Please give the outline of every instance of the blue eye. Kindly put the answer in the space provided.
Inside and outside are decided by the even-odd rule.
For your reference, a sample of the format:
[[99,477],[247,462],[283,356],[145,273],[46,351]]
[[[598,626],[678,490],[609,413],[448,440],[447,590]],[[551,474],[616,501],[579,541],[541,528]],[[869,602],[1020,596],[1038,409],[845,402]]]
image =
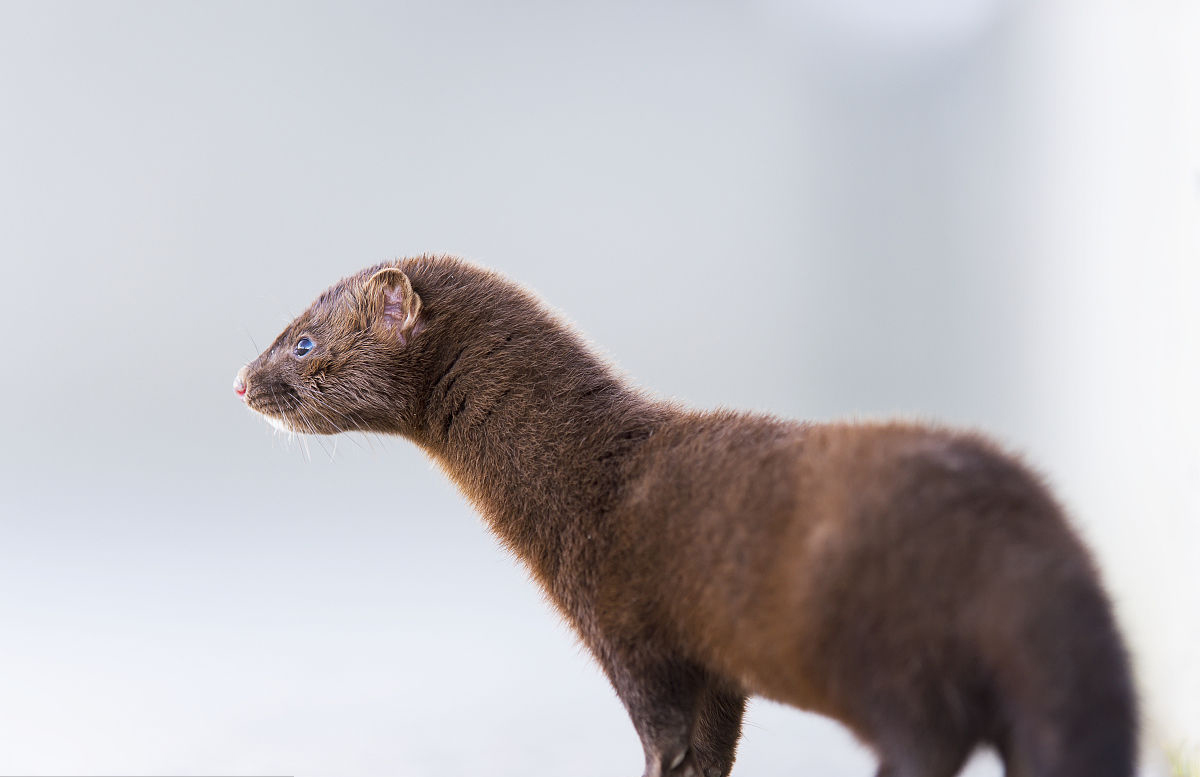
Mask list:
[[309,353],[313,347],[312,341],[309,338],[305,337],[298,341],[294,349],[295,356],[302,357]]

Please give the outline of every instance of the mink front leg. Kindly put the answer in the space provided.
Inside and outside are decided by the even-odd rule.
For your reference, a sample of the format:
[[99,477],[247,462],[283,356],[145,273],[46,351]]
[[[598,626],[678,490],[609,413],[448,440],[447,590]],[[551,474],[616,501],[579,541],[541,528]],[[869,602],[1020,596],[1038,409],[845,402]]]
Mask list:
[[646,761],[644,777],[727,777],[732,767],[745,705],[745,696],[713,677],[696,665],[676,659],[649,656],[643,645],[640,650],[606,662],[609,676],[628,712],[642,742]]
[[619,697],[625,706],[642,743],[645,756],[645,769],[643,777],[707,777],[697,761],[692,748],[692,740],[701,703],[707,683],[702,670],[686,661],[655,655],[644,644],[636,649],[607,657],[602,662]]
[[747,697],[723,681],[712,679],[707,685],[701,700],[697,722],[692,741],[692,749],[702,770],[703,777],[728,777],[732,769],[741,728]]

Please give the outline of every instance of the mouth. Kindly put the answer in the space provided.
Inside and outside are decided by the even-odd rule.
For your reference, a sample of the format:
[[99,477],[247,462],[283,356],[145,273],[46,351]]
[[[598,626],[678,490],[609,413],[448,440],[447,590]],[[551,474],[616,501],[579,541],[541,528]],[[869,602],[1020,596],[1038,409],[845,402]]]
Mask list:
[[276,430],[289,435],[330,435],[344,431],[329,418],[330,410],[306,408],[298,389],[284,382],[256,379],[243,371],[239,373],[234,385],[234,392],[246,407]]
[[299,434],[303,433],[298,429],[294,428],[286,419],[270,415],[256,411],[270,425],[278,431],[290,434]]
[[277,430],[291,434],[299,434],[304,432],[279,407],[258,392],[249,391],[242,398],[247,408]]
[[281,407],[278,397],[256,392],[251,388],[244,401],[247,408],[260,417],[276,430],[289,435],[318,436],[337,434],[344,430],[335,426],[326,419],[317,420],[311,419],[298,407],[293,408]]
[[279,405],[280,397],[272,392],[265,392],[256,386],[249,385],[243,373],[239,373],[234,385],[234,392],[248,409],[263,419],[276,430],[291,434],[299,434],[304,433],[287,415]]

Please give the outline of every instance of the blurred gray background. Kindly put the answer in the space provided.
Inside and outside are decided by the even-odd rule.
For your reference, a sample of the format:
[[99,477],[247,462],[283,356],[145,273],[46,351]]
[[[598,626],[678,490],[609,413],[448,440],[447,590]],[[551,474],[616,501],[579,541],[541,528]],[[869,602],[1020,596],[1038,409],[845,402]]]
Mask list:
[[[5,334],[0,459],[0,774],[635,775],[642,766],[637,738],[604,679],[450,485],[404,440],[355,437],[289,442],[245,410],[229,390],[235,371],[327,285],[371,262],[425,251],[457,253],[497,268],[540,292],[641,385],[700,406],[730,405],[807,418],[910,416],[985,429],[1047,473],[1096,549],[1133,644],[1147,709],[1147,772],[1159,772],[1163,748],[1200,744],[1200,412],[1200,270],[1200,15],[1194,2],[1017,2],[1013,0],[781,0],[753,3],[4,3],[0,11],[0,320]],[[869,775],[874,762],[839,726],[792,709],[754,704],[734,775]],[[976,777],[1000,772],[987,755],[970,767]]]

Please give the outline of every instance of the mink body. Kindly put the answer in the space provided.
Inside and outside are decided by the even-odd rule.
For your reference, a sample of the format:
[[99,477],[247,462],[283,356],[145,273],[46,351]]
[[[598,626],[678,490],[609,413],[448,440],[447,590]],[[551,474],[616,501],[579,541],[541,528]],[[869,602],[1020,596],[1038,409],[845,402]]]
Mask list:
[[251,408],[292,431],[325,434],[357,430],[403,435],[425,449],[467,495],[502,542],[518,556],[601,665],[631,717],[644,749],[646,777],[726,777],[732,768],[747,696],[758,695],[838,719],[878,754],[880,777],[951,777],[979,744],[997,748],[1011,777],[1130,777],[1136,757],[1136,710],[1126,654],[1092,561],[1046,488],[1020,463],[976,435],[911,424],[804,423],[729,411],[699,412],[654,399],[627,384],[534,296],[497,274],[451,257],[425,256],[371,267],[331,287],[238,376],[235,388]]

